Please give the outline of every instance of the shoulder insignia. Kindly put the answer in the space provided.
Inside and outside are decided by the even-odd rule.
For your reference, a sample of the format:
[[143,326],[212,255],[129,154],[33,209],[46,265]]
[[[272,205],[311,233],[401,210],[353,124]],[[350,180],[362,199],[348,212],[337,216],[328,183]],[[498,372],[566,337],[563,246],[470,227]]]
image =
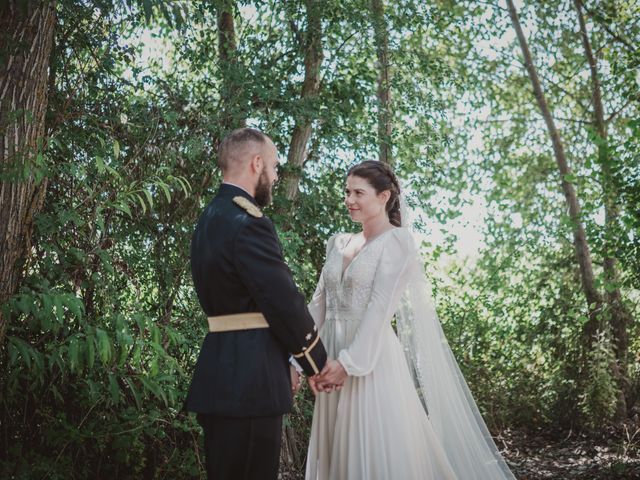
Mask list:
[[246,198],[242,196],[237,196],[233,198],[233,202],[242,208],[250,215],[254,217],[259,218],[263,216],[263,214],[259,208]]

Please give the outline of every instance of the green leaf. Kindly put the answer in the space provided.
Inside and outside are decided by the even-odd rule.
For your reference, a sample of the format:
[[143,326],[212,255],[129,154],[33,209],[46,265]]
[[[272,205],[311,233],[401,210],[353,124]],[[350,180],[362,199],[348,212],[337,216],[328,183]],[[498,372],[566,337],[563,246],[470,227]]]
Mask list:
[[67,307],[70,311],[77,319],[81,319],[84,311],[84,305],[81,299],[78,298],[73,295],[69,295],[65,297],[67,301],[66,304]]
[[108,273],[113,274],[115,271],[112,264],[111,259],[111,258],[108,252],[104,250],[99,250],[97,253],[101,261],[101,263],[103,267]]
[[137,367],[139,368],[141,364],[141,347],[139,343],[136,343],[133,351],[131,363],[133,367]]
[[131,335],[127,332],[118,333],[118,342],[120,345],[120,356],[118,360],[118,365],[123,367],[129,354],[130,348],[133,343],[133,339]]
[[54,316],[53,312],[44,310],[37,314],[39,319],[40,319],[40,323],[41,327],[44,332],[54,331],[55,334],[59,331],[60,323],[52,321],[55,316]]
[[46,294],[40,294],[40,300],[41,306],[33,313],[39,321],[40,319],[40,325],[43,331],[47,332],[52,330],[57,333],[61,325],[57,322],[54,323],[53,320],[55,317],[53,310],[53,303],[50,295]]
[[110,340],[108,334],[103,330],[99,328],[96,328],[96,335],[98,346],[98,352],[100,356],[101,360],[103,364],[107,364],[111,360],[112,356],[112,349]]
[[130,390],[135,402],[138,409],[142,409],[142,404],[140,396],[138,391],[135,385],[130,377],[126,377],[124,380],[127,384]]
[[95,220],[96,224],[102,233],[103,232],[105,231],[104,215],[103,217],[102,213],[102,209],[99,207],[96,211],[96,216]]
[[34,348],[30,348],[29,352],[30,352],[31,356],[34,366],[34,372],[41,380],[44,373],[44,359],[42,353]]
[[181,10],[179,6],[174,4],[172,7],[172,9],[177,28],[181,28],[184,22],[183,19]]
[[53,301],[51,295],[47,294],[43,294],[40,296],[41,304],[41,313],[48,315],[46,316],[53,315]]
[[138,328],[141,333],[145,331],[147,324],[147,319],[144,315],[138,314],[134,315],[134,319]]
[[151,392],[160,400],[162,400],[165,406],[169,406],[168,405],[167,399],[161,387],[157,383],[152,380],[146,379],[148,378],[141,377],[141,380],[146,389]]
[[131,218],[132,218],[132,214],[130,209],[127,203],[123,202],[115,204],[114,203],[114,208],[126,214]]
[[151,339],[153,343],[160,344],[160,341],[161,337],[159,328],[155,325],[152,325],[150,329],[151,331]]
[[143,0],[143,7],[145,18],[147,23],[149,23],[153,16],[153,13],[152,4],[151,0]]
[[180,185],[186,197],[189,195],[191,189],[189,184],[186,178],[179,176],[173,178],[177,179],[176,180]]
[[29,314],[31,312],[33,305],[33,298],[28,295],[22,294],[17,297],[15,304],[19,311],[25,314]]
[[9,357],[9,365],[11,366],[15,364],[19,353],[20,353],[18,349],[14,343],[9,341],[8,345]]
[[162,189],[164,193],[168,203],[172,202],[171,201],[171,197],[170,192],[168,185],[163,182],[159,181],[158,181],[157,185]]
[[55,315],[58,321],[61,323],[63,322],[64,318],[63,300],[61,295],[57,294],[53,296],[53,300]]
[[114,140],[113,147],[114,158],[117,159],[119,158],[120,152],[120,146],[118,141],[116,140]]
[[98,171],[98,173],[103,174],[105,171],[106,170],[105,163],[101,156],[96,156],[96,167]]
[[10,336],[9,341],[14,344],[17,349],[20,353],[20,355],[28,370],[31,368],[31,357],[30,352],[33,348],[23,340],[16,337]]
[[78,360],[78,340],[76,336],[70,338],[68,346],[68,359],[71,372],[74,372],[78,370],[79,363]]
[[158,375],[159,371],[158,359],[154,357],[150,364],[150,374],[152,377],[156,377]]
[[86,348],[85,350],[87,366],[90,370],[93,368],[95,360],[95,337],[92,335],[88,335],[86,338]]
[[145,214],[147,208],[145,203],[141,195],[136,193],[135,196],[138,200],[143,210],[143,214]]
[[51,386],[51,390],[54,396],[58,402],[63,403],[64,403],[64,398],[63,398],[55,384],[52,384]]
[[108,376],[109,382],[109,390],[112,404],[117,405],[120,401],[120,388],[115,377],[111,372]]
[[153,209],[153,198],[151,194],[148,190],[144,189],[145,190],[142,190],[146,198],[149,205],[150,209]]
[[161,12],[163,17],[167,22],[172,29],[174,27],[173,22],[172,16],[170,14],[166,5],[161,1],[157,4]]
[[121,176],[118,171],[109,165],[107,164],[105,164],[106,171],[107,170],[110,174],[110,175],[118,179],[121,179]]

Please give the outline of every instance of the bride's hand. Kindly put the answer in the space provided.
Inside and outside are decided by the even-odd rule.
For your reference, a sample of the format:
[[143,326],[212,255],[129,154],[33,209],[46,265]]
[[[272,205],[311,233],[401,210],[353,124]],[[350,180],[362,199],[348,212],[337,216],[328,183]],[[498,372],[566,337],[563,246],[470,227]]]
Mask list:
[[317,381],[318,384],[322,384],[329,388],[329,391],[333,391],[334,388],[339,390],[342,386],[348,375],[341,363],[336,360],[330,360],[329,359],[320,373],[320,377]]
[[324,392],[329,394],[333,390],[333,386],[328,384],[321,378],[320,374],[317,374],[311,377],[308,377],[307,381],[314,395]]

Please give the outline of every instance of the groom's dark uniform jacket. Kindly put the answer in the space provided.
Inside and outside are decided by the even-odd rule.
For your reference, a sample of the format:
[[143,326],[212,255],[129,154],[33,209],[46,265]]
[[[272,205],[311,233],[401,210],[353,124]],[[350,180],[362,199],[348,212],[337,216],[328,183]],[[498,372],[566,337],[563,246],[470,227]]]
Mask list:
[[200,218],[192,238],[191,249],[191,265],[193,280],[200,304],[208,317],[253,312],[262,312],[270,328],[207,333],[197,363],[185,405],[188,411],[234,417],[256,417],[280,415],[289,412],[292,406],[291,381],[289,371],[289,357],[293,354],[307,375],[312,375],[321,370],[326,360],[326,353],[302,295],[297,289],[289,269],[284,262],[280,244],[272,222],[258,210],[254,199],[241,188],[227,184],[222,184],[217,195],[208,205]]

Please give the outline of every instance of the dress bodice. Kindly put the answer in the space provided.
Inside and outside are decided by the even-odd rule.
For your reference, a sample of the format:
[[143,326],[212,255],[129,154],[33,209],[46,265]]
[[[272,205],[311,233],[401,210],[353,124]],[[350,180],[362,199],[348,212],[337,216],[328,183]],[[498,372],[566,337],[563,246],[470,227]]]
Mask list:
[[367,307],[371,294],[374,278],[381,255],[384,236],[389,234],[387,231],[364,246],[343,271],[344,257],[344,252],[354,235],[349,233],[339,234],[334,240],[333,245],[329,252],[323,273],[326,291],[326,320],[336,320],[356,322],[361,318],[361,314]]

